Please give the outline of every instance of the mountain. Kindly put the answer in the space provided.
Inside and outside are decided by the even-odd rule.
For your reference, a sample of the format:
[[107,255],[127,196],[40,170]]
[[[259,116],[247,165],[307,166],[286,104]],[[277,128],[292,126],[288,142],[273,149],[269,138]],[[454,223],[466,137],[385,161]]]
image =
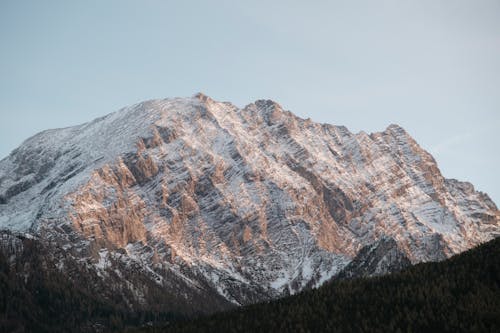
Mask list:
[[137,330],[137,332],[189,333],[200,332],[379,332],[500,332],[500,242],[498,238],[485,244],[441,262],[419,264],[399,273],[373,278],[362,278],[325,284],[320,288],[271,302],[247,306],[236,310],[190,321],[176,322],[161,328]]
[[[431,155],[421,148],[403,128],[393,124],[380,133],[351,133],[345,127],[317,123],[299,118],[271,100],[259,100],[240,109],[227,102],[217,102],[201,93],[191,98],[176,98],[143,102],[79,126],[42,132],[27,140],[0,163],[0,228],[42,244],[49,262],[72,281],[85,281],[95,293],[134,309],[146,310],[158,307],[158,294],[165,309],[176,308],[181,312],[205,313],[272,299],[319,286],[336,276],[378,275],[400,269],[411,263],[442,260],[500,235],[500,212],[486,194],[475,191],[471,184],[444,178]],[[6,254],[15,262],[16,250]]]

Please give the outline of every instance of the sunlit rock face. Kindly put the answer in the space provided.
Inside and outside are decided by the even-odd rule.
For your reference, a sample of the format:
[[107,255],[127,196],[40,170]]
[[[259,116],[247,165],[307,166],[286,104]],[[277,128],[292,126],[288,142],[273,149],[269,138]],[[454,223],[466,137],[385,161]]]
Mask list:
[[[93,270],[104,280],[109,279],[134,291],[130,294],[147,304],[138,280],[127,280],[125,271],[133,265],[145,278],[172,292],[180,290],[186,299],[215,293],[230,304],[245,304],[276,297],[320,285],[344,269],[364,246],[381,244],[395,255],[383,256],[383,264],[363,267],[364,275],[380,274],[391,270],[391,257],[398,268],[403,263],[440,260],[484,242],[500,234],[500,213],[486,194],[476,192],[471,184],[443,178],[432,155],[422,149],[401,127],[394,125],[379,133],[351,133],[345,127],[317,123],[299,118],[272,101],[260,100],[240,109],[227,102],[217,102],[199,93],[195,97],[147,101],[79,126],[42,132],[27,140],[0,163],[0,227],[17,232],[28,233],[54,246],[67,259],[74,259]],[[379,243],[381,239],[391,239],[390,243]]]

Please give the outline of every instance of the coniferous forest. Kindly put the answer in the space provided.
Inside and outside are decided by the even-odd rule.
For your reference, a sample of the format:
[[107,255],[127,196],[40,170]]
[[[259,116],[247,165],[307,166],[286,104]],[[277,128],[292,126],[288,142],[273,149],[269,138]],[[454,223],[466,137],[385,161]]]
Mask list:
[[[158,332],[500,332],[500,238],[442,262],[419,264],[399,273],[380,277],[333,281],[319,288],[268,303],[253,305],[208,317],[188,318],[172,314],[176,311],[132,312],[120,304],[94,294],[84,286],[70,282],[56,270],[47,270],[43,260],[32,260],[40,254],[35,243],[25,253],[23,260],[18,260],[16,265],[8,264],[5,257],[0,256],[0,332],[141,332],[145,333]],[[23,277],[19,275],[28,261],[32,270],[39,273]]]
[[338,281],[334,281],[315,290],[311,290],[297,295],[268,303],[249,306],[230,312],[196,320],[178,323],[162,328],[143,330],[139,332],[318,332],[500,332],[500,238],[442,262],[418,264],[402,272],[380,277]]
[[47,256],[43,246],[38,241],[23,239],[24,250],[12,264],[0,251],[0,333],[14,332],[18,333],[29,332],[53,333],[60,332],[112,332],[121,331],[128,327],[136,327],[153,322],[167,322],[174,318],[178,320],[181,316],[175,316],[169,311],[130,311],[120,299],[112,300],[92,291],[90,278],[84,270],[77,266],[67,268],[81,278],[77,283],[71,280],[57,269]]

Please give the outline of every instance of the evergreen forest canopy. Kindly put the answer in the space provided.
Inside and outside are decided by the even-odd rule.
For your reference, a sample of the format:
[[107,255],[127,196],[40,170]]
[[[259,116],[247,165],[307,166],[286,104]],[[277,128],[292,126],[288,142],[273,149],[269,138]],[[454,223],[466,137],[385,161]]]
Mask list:
[[[0,253],[0,332],[94,332],[99,331],[148,333],[157,332],[431,332],[500,332],[500,237],[485,244],[442,262],[419,264],[402,272],[380,277],[333,281],[317,289],[303,292],[297,295],[262,304],[257,304],[206,317],[187,317],[177,314],[175,309],[156,309],[150,311],[130,312],[124,304],[93,294],[86,284],[75,284],[56,269],[49,268],[35,241],[25,240],[23,254],[12,264]],[[26,267],[37,274],[26,275]]]
[[196,320],[181,322],[159,329],[141,330],[143,332],[323,332],[500,332],[500,237],[487,243],[442,262],[418,264],[402,272],[375,278],[363,278],[331,282],[315,290],[310,290],[297,295],[263,304],[258,304]]

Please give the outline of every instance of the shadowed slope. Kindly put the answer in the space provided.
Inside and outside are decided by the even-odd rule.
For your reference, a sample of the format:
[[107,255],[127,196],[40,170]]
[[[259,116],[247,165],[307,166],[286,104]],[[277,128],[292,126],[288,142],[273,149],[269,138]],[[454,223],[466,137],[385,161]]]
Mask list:
[[[199,332],[499,332],[500,325],[500,239],[496,239],[443,262],[419,264],[402,272],[375,278],[366,278],[333,282],[311,291],[268,303],[253,305],[234,311],[154,330],[154,332],[176,332],[180,333]],[[153,330],[143,330],[142,332],[153,332]]]

